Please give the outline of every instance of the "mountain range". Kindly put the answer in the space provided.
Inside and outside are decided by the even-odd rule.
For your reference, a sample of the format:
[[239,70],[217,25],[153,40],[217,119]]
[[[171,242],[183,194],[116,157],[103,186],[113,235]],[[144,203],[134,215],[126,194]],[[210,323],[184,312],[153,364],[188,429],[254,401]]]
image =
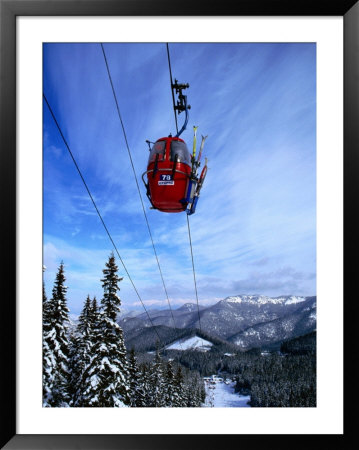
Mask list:
[[132,312],[122,315],[119,320],[119,324],[124,331],[126,341],[136,346],[136,342],[145,339],[154,334],[152,326],[156,327],[157,333],[161,332],[160,337],[164,336],[167,344],[185,334],[190,330],[200,330],[215,339],[219,339],[237,347],[241,350],[247,350],[252,348],[268,346],[312,332],[316,329],[316,296],[309,297],[289,295],[277,297],[271,297],[260,295],[239,295],[226,298],[209,307],[199,306],[190,302],[177,309],[149,310],[151,322],[146,313],[137,314]]

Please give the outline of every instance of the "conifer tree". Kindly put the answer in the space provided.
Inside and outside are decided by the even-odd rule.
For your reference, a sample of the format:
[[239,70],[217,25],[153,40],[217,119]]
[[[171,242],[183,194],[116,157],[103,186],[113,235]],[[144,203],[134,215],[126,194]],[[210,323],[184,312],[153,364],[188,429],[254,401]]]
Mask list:
[[88,381],[88,388],[84,394],[90,406],[105,407],[120,407],[130,404],[128,380],[128,365],[126,357],[126,351],[124,343],[123,332],[116,320],[120,310],[121,301],[117,294],[119,290],[118,283],[123,279],[117,276],[118,267],[115,262],[115,256],[111,254],[104,270],[103,269],[104,276],[102,282],[104,293],[101,303],[101,311],[99,319],[99,331],[102,339],[94,345],[93,354],[87,373]]
[[87,386],[86,373],[91,361],[92,352],[94,345],[98,316],[96,297],[92,302],[88,294],[80,315],[76,331],[71,338],[70,362],[71,382],[70,381],[71,388],[72,406],[86,406],[83,394]]
[[50,314],[50,305],[46,295],[45,286],[43,281],[43,301],[42,306],[43,322],[42,327],[43,337],[42,341],[43,349],[43,404],[44,407],[50,406],[49,401],[51,397],[51,393],[53,388],[53,382],[55,363],[53,352],[51,351],[50,344],[50,337],[49,333],[51,329]]
[[191,373],[186,384],[187,386],[187,407],[197,407],[201,406],[201,402],[205,401],[205,395],[203,383],[197,373]]
[[49,301],[44,312],[44,343],[45,351],[49,354],[50,362],[50,368],[47,374],[51,379],[46,388],[46,395],[44,399],[45,406],[68,406],[69,398],[68,386],[69,378],[68,366],[69,348],[69,343],[67,331],[69,321],[66,295],[67,289],[65,285],[64,265],[61,261],[56,277],[52,293],[52,297]]
[[77,381],[78,391],[75,406],[80,406],[84,407],[89,406],[94,406],[97,400],[97,387],[96,378],[89,374],[93,373],[94,369],[99,362],[98,356],[96,353],[101,343],[100,320],[100,314],[95,296],[91,303],[88,297],[84,306],[84,309],[81,315],[82,319],[79,323],[78,332],[81,333],[82,347],[81,353],[83,354],[83,358],[82,371]]
[[206,394],[204,382],[202,378],[201,378],[199,382],[200,382],[199,390],[198,395],[199,393],[199,398],[200,404],[204,403],[205,402]]
[[190,407],[194,405],[192,403],[193,399],[193,387],[189,382],[189,378],[187,373],[185,377],[184,375],[184,380],[182,389],[181,400],[182,407]]
[[176,395],[174,383],[175,378],[174,374],[173,367],[171,360],[168,360],[166,368],[165,377],[165,404],[167,407],[171,407],[175,406],[176,402],[178,402],[178,399],[176,399]]
[[164,376],[163,371],[162,360],[159,353],[159,349],[157,345],[155,358],[151,368],[150,382],[150,386],[152,402],[152,406],[157,407],[161,407],[165,406],[165,393]]
[[98,345],[101,340],[100,320],[101,316],[99,309],[99,308],[96,297],[94,297],[91,304],[91,319],[92,335],[90,340],[91,340],[92,349],[94,349]]
[[141,377],[136,358],[134,348],[132,348],[130,352],[128,360],[129,360],[129,385],[130,389],[129,393],[130,401],[130,407],[141,407],[145,406],[145,396],[143,388],[141,381]]
[[179,365],[175,376],[174,385],[174,399],[173,406],[176,407],[181,407],[186,406],[186,400],[184,397],[184,378],[181,367]]
[[149,407],[153,406],[153,405],[151,393],[150,370],[150,366],[148,364],[144,364],[142,365],[141,376],[141,388],[143,392],[144,397],[143,398],[143,405],[140,406]]
[[69,407],[76,406],[76,404],[78,393],[78,382],[80,375],[80,363],[79,358],[80,338],[75,331],[70,333],[69,340],[69,359],[68,363],[69,377],[69,387],[68,391],[70,400],[69,401]]

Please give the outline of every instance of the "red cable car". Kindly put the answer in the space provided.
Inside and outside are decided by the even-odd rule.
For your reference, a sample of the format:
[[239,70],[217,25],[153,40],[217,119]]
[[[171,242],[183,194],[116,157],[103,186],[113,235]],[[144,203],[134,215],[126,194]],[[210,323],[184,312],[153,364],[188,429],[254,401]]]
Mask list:
[[[207,170],[207,159],[199,179],[197,175],[197,170],[200,165],[200,160],[204,143],[207,136],[202,136],[202,140],[199,154],[196,161],[196,133],[197,127],[194,127],[194,136],[193,153],[191,156],[186,144],[179,136],[186,128],[188,121],[188,110],[190,107],[187,103],[187,97],[182,94],[182,90],[188,88],[189,84],[179,84],[175,79],[175,83],[170,86],[179,94],[179,99],[174,109],[179,113],[184,110],[186,115],[184,124],[175,137],[170,136],[161,138],[156,141],[151,149],[147,166],[147,171],[143,173],[142,179],[146,187],[146,193],[150,201],[153,208],[161,211],[170,213],[186,211],[188,215],[192,215],[195,211],[199,195]],[[147,183],[143,178],[147,173]],[[146,141],[150,147],[151,141]]]
[[171,136],[158,139],[154,144],[150,152],[147,168],[147,194],[154,208],[164,212],[180,212],[185,211],[188,203],[187,198],[188,187],[192,169],[191,161],[191,157],[186,144],[181,138]]

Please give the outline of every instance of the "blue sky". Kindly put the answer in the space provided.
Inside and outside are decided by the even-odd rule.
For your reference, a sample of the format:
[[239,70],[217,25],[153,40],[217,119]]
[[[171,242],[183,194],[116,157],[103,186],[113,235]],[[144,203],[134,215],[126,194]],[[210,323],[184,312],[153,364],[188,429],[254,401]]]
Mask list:
[[[209,168],[196,212],[190,219],[199,301],[205,306],[232,294],[261,294],[275,296],[285,294],[316,295],[316,44],[170,44],[173,77],[190,84],[187,94],[191,110],[187,129],[181,136],[192,149],[193,124],[198,126],[198,135],[208,135],[203,153],[208,159]],[[167,301],[152,248],[100,44],[44,44],[44,91],[131,277],[143,301],[149,308],[167,306]],[[150,210],[141,177],[146,168],[148,153],[147,139],[152,141],[175,132],[166,48],[164,44],[104,44],[130,148],[171,304],[175,308],[186,302],[196,302],[185,213],[168,214]],[[45,286],[49,296],[58,265],[63,259],[67,278],[69,308],[73,314],[79,314],[87,294],[101,299],[102,270],[113,248],[45,104],[43,113],[44,171],[44,242]],[[122,280],[120,295],[124,309],[141,309],[141,304],[121,264],[117,259]],[[179,118],[179,127],[183,120],[183,113]]]

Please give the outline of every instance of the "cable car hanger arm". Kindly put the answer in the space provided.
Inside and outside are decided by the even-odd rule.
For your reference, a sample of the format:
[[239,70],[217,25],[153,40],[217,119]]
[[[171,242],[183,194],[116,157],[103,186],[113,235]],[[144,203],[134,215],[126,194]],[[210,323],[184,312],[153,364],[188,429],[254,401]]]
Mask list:
[[175,83],[171,83],[172,94],[173,93],[174,95],[174,90],[178,96],[177,104],[175,105],[174,106],[174,111],[176,115],[176,111],[177,111],[179,115],[182,111],[185,111],[185,121],[180,131],[176,133],[176,137],[179,137],[186,128],[188,123],[189,118],[189,114],[188,111],[191,107],[191,106],[187,104],[187,96],[182,93],[183,90],[188,88],[189,84],[188,83],[184,84],[180,84],[179,85],[178,80],[175,79]]

